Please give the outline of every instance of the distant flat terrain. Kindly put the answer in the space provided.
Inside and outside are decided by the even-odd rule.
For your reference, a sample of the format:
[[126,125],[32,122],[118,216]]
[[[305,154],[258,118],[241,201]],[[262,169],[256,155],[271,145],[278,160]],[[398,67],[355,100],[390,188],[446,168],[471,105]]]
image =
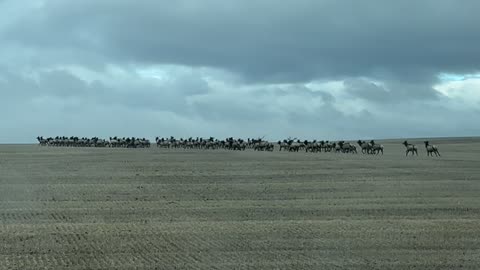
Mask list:
[[357,154],[268,152],[211,150],[121,149],[99,148],[61,148],[32,145],[0,145],[0,269],[400,269],[480,269],[480,140],[476,138],[430,140],[438,145],[442,158],[427,157],[421,140],[411,141],[419,148],[419,157],[405,157],[405,149],[400,140],[383,141],[386,154],[376,156]]

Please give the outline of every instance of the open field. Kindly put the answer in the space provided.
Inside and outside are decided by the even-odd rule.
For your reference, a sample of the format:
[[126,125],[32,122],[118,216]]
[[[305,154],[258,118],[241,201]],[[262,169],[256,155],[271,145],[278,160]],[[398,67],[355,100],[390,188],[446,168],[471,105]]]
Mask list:
[[480,269],[480,139],[434,141],[440,148],[442,158],[427,158],[421,141],[415,142],[419,149],[419,157],[404,157],[404,146],[397,141],[385,142],[385,156],[377,156],[325,153],[305,153],[204,150],[118,149],[41,147],[34,145],[0,145],[0,269],[403,269]]

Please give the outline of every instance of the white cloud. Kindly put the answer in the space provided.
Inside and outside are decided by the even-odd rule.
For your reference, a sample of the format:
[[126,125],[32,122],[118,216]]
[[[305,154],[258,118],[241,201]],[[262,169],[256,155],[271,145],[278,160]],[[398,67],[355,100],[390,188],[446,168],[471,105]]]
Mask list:
[[441,83],[434,86],[434,90],[435,89],[444,95],[449,98],[449,102],[445,105],[452,105],[459,109],[466,110],[471,109],[480,110],[480,79],[476,76],[457,76],[463,78],[463,79],[447,81]]

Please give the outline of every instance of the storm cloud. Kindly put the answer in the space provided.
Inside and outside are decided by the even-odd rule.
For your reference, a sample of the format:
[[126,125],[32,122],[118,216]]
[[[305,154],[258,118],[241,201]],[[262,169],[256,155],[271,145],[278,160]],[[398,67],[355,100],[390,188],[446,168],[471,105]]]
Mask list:
[[0,0],[0,81],[2,126],[0,142],[30,142],[36,135],[135,136],[266,136],[271,139],[293,136],[332,139],[479,135],[480,127],[471,125],[471,120],[479,118],[480,84],[476,76],[480,71],[480,34],[477,30],[480,20],[476,13],[480,8],[480,2],[471,0],[421,1],[324,1],[304,0],[296,1],[250,0],[162,1],[92,0],[76,1],[46,0],[22,1]]

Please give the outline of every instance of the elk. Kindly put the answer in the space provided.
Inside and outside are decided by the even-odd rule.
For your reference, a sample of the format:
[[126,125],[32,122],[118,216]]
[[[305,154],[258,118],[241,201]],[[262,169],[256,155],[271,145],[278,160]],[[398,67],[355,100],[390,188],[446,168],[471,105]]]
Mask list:
[[357,143],[361,148],[362,149],[362,153],[365,154],[370,154],[371,146],[370,144],[364,141],[360,140],[358,140]]
[[412,157],[415,153],[418,157],[418,152],[416,146],[412,144],[410,144],[406,141],[405,140],[402,144],[406,147],[406,155],[407,157],[410,152],[412,153]]
[[382,144],[376,144],[374,140],[371,140],[369,144],[370,146],[370,148],[371,154],[375,154],[374,153],[378,155],[381,152],[383,156],[384,148]]
[[427,152],[427,156],[432,156],[432,158],[434,153],[437,157],[440,156],[441,156],[436,145],[431,145],[430,146],[429,141],[425,141],[424,144],[425,142],[425,147]]

